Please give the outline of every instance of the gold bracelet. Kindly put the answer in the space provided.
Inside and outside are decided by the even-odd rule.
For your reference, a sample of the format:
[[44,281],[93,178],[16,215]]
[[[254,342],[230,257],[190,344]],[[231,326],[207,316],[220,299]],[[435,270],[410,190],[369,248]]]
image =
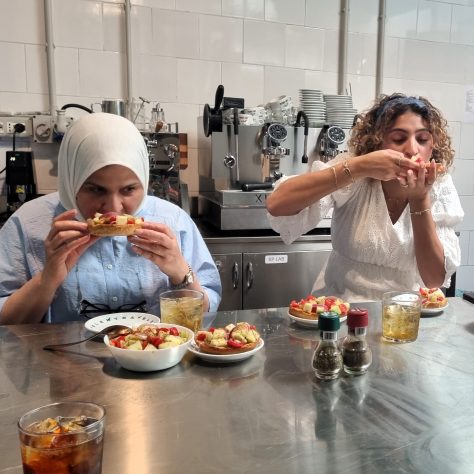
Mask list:
[[338,188],[338,183],[336,171],[334,166],[329,167],[331,168],[334,176],[334,178],[336,189]]
[[351,179],[352,183],[356,182],[355,181],[352,175],[351,171],[349,167],[347,158],[346,158],[343,163],[343,170],[346,175]]
[[424,213],[431,212],[431,209],[429,208],[419,211],[416,211],[410,212],[410,215],[415,215],[420,216],[424,214]]

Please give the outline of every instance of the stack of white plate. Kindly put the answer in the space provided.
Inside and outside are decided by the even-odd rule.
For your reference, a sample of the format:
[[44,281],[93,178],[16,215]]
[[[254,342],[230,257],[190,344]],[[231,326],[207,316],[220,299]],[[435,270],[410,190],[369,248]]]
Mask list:
[[313,89],[300,89],[300,98],[299,96],[301,110],[305,112],[312,127],[318,127],[324,125],[326,121],[326,105],[322,91]]
[[357,114],[357,109],[353,108],[352,96],[344,95],[324,95],[324,100],[327,107],[326,120],[329,125],[337,125],[343,128],[352,128],[355,115]]

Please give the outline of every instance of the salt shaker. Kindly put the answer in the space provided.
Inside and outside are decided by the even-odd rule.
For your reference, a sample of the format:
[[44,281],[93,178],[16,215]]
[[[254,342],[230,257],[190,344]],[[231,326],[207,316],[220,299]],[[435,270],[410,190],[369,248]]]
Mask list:
[[339,315],[334,312],[323,312],[319,314],[318,325],[320,332],[320,340],[313,356],[312,366],[317,378],[324,380],[329,380],[337,378],[343,366],[343,361],[341,352],[337,344],[337,336],[340,325]]
[[372,352],[366,340],[368,321],[368,311],[364,308],[354,308],[349,310],[347,317],[348,335],[344,340],[342,346],[342,351],[344,370],[347,374],[358,375],[366,373],[372,362]]

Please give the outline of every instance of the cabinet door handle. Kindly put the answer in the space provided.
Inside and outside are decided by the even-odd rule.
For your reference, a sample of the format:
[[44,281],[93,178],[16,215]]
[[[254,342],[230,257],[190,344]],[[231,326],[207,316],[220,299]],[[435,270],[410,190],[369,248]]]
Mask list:
[[237,289],[239,284],[239,266],[237,262],[234,262],[232,269],[232,284],[234,289]]
[[250,289],[253,283],[253,265],[250,261],[247,265],[247,271],[246,278],[247,280],[246,285],[247,283],[247,288]]

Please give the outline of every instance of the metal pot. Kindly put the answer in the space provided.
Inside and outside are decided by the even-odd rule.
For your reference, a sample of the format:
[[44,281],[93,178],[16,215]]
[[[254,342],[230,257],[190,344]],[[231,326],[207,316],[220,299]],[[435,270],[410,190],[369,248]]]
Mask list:
[[94,111],[94,105],[101,105],[101,111],[105,113],[109,113],[122,116],[123,117],[127,117],[127,102],[122,100],[103,100],[102,103],[95,103],[91,105],[92,111]]

